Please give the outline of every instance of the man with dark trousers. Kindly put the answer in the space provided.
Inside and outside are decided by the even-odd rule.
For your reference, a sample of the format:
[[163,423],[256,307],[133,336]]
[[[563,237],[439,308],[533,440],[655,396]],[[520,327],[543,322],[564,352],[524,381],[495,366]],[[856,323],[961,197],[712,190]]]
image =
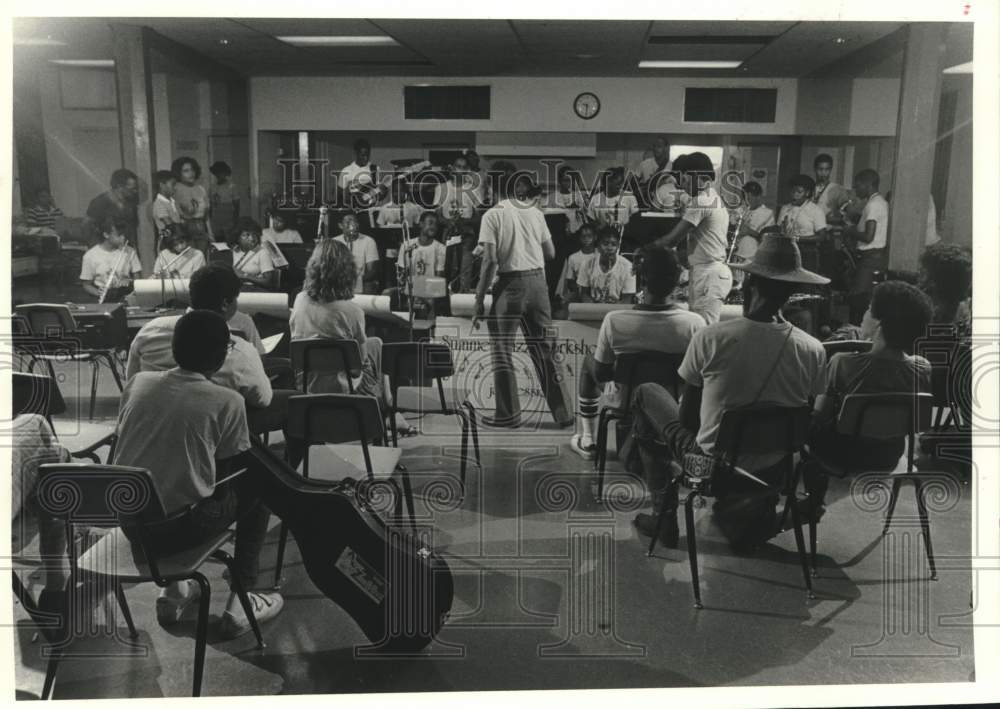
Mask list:
[[496,416],[485,420],[489,425],[514,428],[521,424],[521,414],[512,351],[517,329],[522,330],[543,392],[554,420],[562,427],[573,426],[574,419],[567,405],[570,398],[564,390],[566,379],[559,364],[555,362],[551,325],[551,313],[544,268],[546,260],[554,259],[555,249],[541,210],[537,209],[528,177],[509,162],[501,161],[492,166],[497,202],[483,217],[480,229],[479,243],[483,248],[482,268],[476,294],[474,328],[485,315],[484,298],[498,273],[497,283],[493,288],[493,303],[487,322],[492,341],[494,380],[496,395]]

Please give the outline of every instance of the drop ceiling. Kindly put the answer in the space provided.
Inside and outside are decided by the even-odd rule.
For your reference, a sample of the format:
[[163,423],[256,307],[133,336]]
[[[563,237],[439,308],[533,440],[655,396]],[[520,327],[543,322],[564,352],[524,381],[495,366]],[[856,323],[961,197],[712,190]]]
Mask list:
[[[16,18],[13,37],[49,37],[66,42],[65,47],[14,47],[18,67],[31,60],[53,58],[111,58],[110,22],[144,26],[244,76],[318,75],[513,76],[619,76],[802,77],[832,75],[898,76],[901,67],[900,22],[798,22],[457,20],[282,18],[81,18]],[[391,36],[398,44],[386,47],[296,47],[275,38],[286,35]],[[741,60],[738,70],[638,70],[639,60],[710,60]],[[949,34],[949,54],[970,61],[972,25],[954,24]]]

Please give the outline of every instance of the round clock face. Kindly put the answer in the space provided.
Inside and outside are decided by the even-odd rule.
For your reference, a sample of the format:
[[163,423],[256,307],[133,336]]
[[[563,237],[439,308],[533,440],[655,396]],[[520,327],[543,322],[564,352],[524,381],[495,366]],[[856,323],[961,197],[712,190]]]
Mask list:
[[597,96],[593,93],[589,92],[578,94],[574,102],[574,110],[579,117],[586,120],[592,119],[599,113],[601,104]]

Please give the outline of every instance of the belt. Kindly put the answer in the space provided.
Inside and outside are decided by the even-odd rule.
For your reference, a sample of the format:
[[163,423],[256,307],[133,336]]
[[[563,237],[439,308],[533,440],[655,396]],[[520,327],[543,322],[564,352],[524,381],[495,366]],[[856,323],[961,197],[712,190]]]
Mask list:
[[540,274],[544,274],[544,269],[533,269],[529,270],[515,271],[499,272],[499,277],[507,278],[518,277],[523,277]]

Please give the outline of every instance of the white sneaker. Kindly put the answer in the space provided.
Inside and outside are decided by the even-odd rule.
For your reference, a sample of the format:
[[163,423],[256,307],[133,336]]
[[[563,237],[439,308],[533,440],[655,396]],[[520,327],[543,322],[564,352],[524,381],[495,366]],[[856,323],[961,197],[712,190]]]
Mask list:
[[[220,633],[226,639],[233,639],[251,631],[251,625],[237,596],[234,592],[230,597],[229,602],[221,620]],[[273,618],[282,610],[284,601],[280,593],[261,591],[249,591],[247,595],[257,621],[259,625]]]
[[200,599],[201,591],[199,584],[186,581],[176,582],[165,588],[161,589],[160,594],[156,601],[156,613],[158,622],[162,626],[173,625],[180,621],[186,610],[191,604],[195,603]]
[[584,443],[582,434],[574,434],[570,440],[570,448],[576,453],[586,460],[592,460],[595,458],[596,450],[596,446],[593,442],[588,445]]

